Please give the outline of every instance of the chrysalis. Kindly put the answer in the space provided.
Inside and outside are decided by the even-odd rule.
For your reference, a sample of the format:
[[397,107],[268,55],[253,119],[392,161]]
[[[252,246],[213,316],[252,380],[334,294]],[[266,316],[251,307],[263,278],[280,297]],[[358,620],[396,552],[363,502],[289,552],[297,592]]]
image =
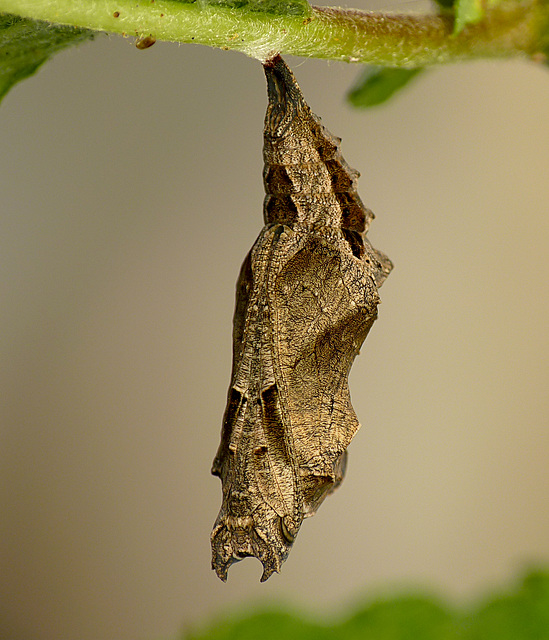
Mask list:
[[237,285],[233,335],[233,367],[220,444],[211,472],[222,479],[223,502],[211,536],[213,569],[224,582],[230,565],[250,555],[259,559],[264,569],[261,581],[268,579],[286,559],[304,518],[314,515],[324,498],[341,483],[345,469],[347,447],[360,425],[351,404],[348,383],[349,369],[377,315],[378,290],[393,266],[387,257],[370,245],[365,235],[374,214],[364,206],[356,190],[357,173],[347,165],[339,150],[340,140],[329,134],[309,108],[290,70],[279,55],[264,63],[269,97],[264,133],[265,226],[243,264]]

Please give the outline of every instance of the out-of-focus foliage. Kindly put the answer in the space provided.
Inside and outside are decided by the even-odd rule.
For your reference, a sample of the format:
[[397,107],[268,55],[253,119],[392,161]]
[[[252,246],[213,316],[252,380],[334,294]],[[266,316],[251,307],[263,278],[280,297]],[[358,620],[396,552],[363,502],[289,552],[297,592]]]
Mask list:
[[248,616],[232,618],[218,623],[206,630],[187,634],[184,640],[549,640],[549,571],[532,570],[515,589],[486,597],[481,603],[463,610],[451,607],[434,597],[414,594],[383,598],[371,601],[343,621],[335,624],[325,624],[280,610],[276,611],[258,612]]
[[454,35],[458,34],[469,24],[475,24],[481,21],[485,16],[487,10],[495,7],[503,0],[434,0],[438,5],[444,9],[453,11],[454,17]]
[[512,592],[502,593],[485,601],[477,610],[465,618],[468,633],[462,637],[472,640],[549,640],[549,571],[532,571],[523,581],[519,588]]
[[433,597],[414,595],[404,595],[393,599],[384,599],[376,600],[359,611],[348,620],[339,626],[336,638],[343,640],[445,640],[455,637],[452,635],[454,618],[449,608]]
[[455,5],[455,17],[454,34],[458,34],[469,24],[474,24],[479,22],[484,18],[487,9],[497,6],[502,0],[456,0]]
[[454,5],[455,4],[455,0],[435,0],[436,4],[446,9],[451,9]]
[[279,610],[275,611],[260,612],[244,617],[223,621],[203,633],[192,633],[186,636],[184,640],[329,640],[335,637],[329,628],[304,619],[297,615]]
[[422,68],[409,69],[403,68],[391,68],[375,66],[367,66],[355,85],[349,92],[347,96],[348,101],[355,107],[364,108],[379,105],[386,101],[405,86],[423,70]]

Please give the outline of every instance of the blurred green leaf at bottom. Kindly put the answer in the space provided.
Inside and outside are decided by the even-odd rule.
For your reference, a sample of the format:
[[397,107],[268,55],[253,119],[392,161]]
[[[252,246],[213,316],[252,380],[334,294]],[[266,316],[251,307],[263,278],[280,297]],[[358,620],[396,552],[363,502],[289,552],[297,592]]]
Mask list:
[[420,68],[410,69],[372,66],[368,66],[360,77],[357,83],[350,91],[347,96],[350,103],[355,107],[364,108],[379,105],[386,101],[408,84],[414,78],[425,69]]
[[203,633],[192,633],[186,636],[186,640],[331,640],[334,636],[327,627],[308,622],[297,615],[280,611],[269,611],[252,614],[248,617],[227,620],[215,626]]
[[185,636],[185,640],[549,640],[549,571],[532,570],[516,588],[483,598],[479,604],[470,606],[462,610],[448,606],[435,597],[413,593],[382,598],[368,602],[342,621],[330,624],[322,620],[314,621],[310,616],[306,619],[294,613],[270,610],[220,622],[199,633],[191,633]]
[[549,572],[534,571],[527,575],[516,592],[504,593],[486,599],[485,603],[476,611],[466,619],[466,625],[469,629],[465,639],[470,640],[549,640]]
[[453,615],[448,609],[433,598],[416,595],[406,595],[392,599],[378,600],[368,605],[342,624],[339,628],[338,638],[349,640],[444,640],[452,638]]

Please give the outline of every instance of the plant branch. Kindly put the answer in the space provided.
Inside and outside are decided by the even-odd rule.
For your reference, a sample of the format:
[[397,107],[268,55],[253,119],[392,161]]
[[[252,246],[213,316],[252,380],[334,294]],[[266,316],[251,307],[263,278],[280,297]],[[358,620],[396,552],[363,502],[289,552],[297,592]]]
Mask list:
[[453,18],[441,15],[390,15],[335,8],[312,7],[309,16],[280,15],[218,5],[161,0],[0,0],[0,12],[9,12],[25,17],[131,36],[152,36],[159,40],[193,43],[242,52],[263,61],[275,53],[393,66],[414,67],[476,58],[505,57],[542,57],[545,52],[544,35],[549,22],[547,5],[538,0],[515,1],[508,0],[486,12],[486,17],[480,24],[467,26],[458,36],[453,36]]

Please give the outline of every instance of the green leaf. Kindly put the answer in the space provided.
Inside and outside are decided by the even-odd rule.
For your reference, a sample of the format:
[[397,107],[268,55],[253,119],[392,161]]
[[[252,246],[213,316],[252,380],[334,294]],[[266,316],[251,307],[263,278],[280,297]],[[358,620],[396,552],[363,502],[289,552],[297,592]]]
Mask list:
[[454,620],[452,614],[444,607],[432,598],[415,595],[376,601],[360,611],[340,627],[340,635],[343,640],[444,640],[451,637],[452,628]]
[[516,593],[510,593],[498,595],[488,601],[471,615],[466,626],[470,628],[466,640],[549,640],[549,574],[538,571],[534,571],[526,577],[523,583]]
[[349,92],[347,97],[352,106],[364,108],[378,105],[386,101],[405,86],[423,70],[422,68],[412,69],[368,66],[353,89]]
[[78,43],[93,37],[93,32],[83,29],[52,24],[45,22],[21,18],[17,16],[5,13],[0,15],[0,101],[16,83],[30,76],[51,56],[65,47]]
[[501,0],[456,0],[455,5],[455,12],[454,35],[458,34],[469,24],[475,24],[481,21],[484,17],[487,9],[492,8],[500,4]]
[[445,9],[449,9],[453,8],[456,2],[456,0],[435,0],[436,4]]
[[257,613],[248,617],[223,621],[203,633],[192,633],[186,636],[186,640],[317,640],[333,640],[334,636],[324,627],[305,621],[293,614],[279,611],[268,611],[261,613]]
[[462,31],[467,24],[474,24],[480,21],[484,15],[482,0],[457,0],[455,7],[455,14],[454,35],[456,35]]
[[192,633],[185,636],[185,640],[549,640],[549,571],[532,570],[519,585],[506,593],[498,593],[487,599],[479,605],[460,612],[441,603],[437,598],[415,594],[395,596],[376,600],[363,606],[349,618],[329,626],[312,622],[294,614],[280,611],[257,612],[249,616],[221,621],[200,633]]

